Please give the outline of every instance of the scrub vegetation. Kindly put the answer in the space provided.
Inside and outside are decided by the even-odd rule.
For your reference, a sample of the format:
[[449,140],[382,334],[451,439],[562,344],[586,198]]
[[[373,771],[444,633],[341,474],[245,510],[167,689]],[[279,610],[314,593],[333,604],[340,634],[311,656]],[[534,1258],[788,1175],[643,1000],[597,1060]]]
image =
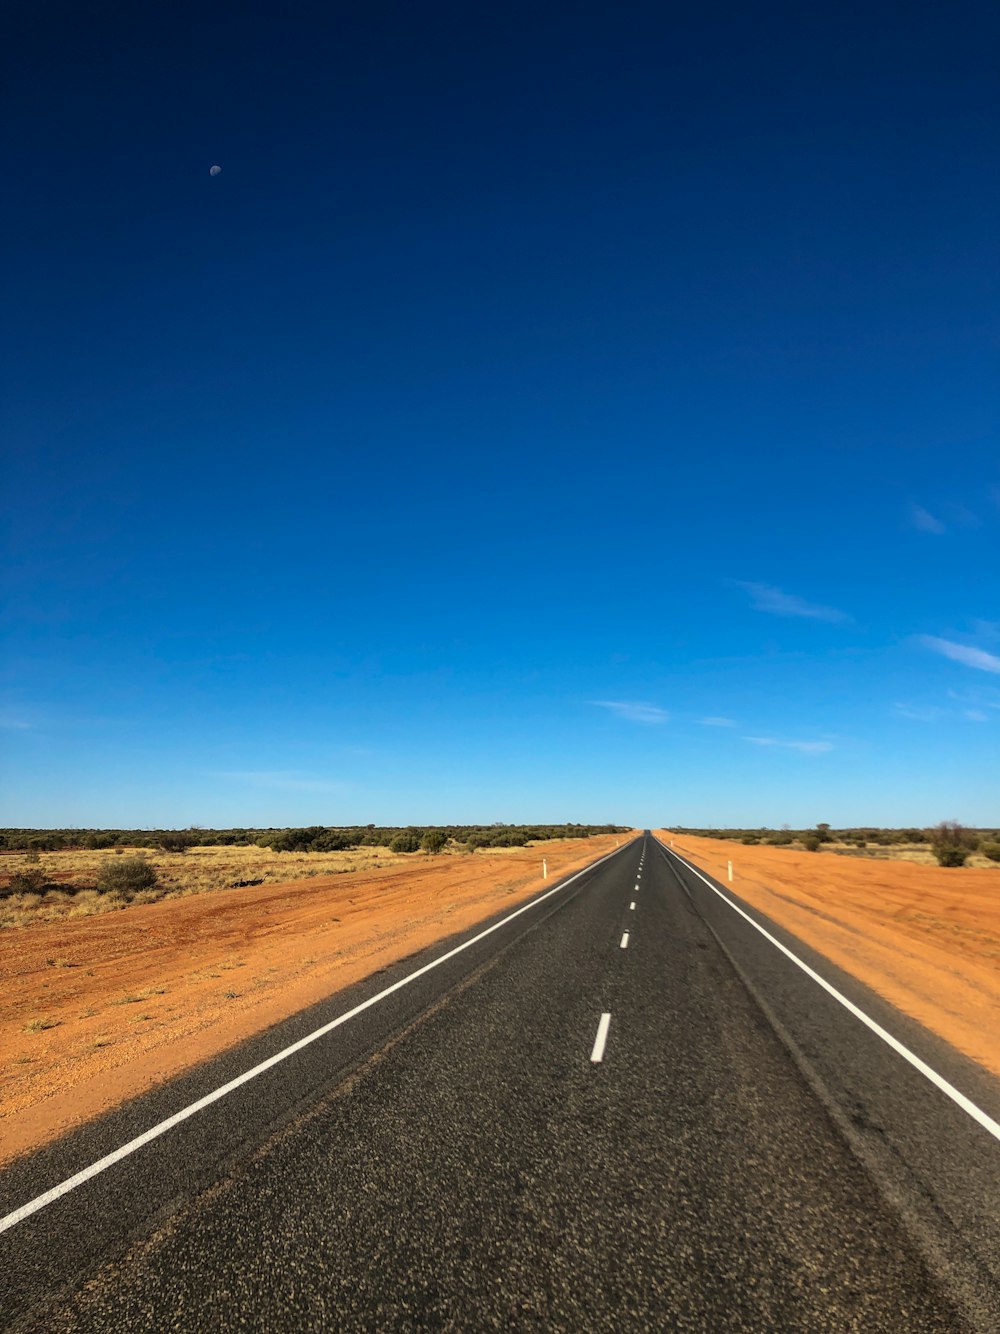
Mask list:
[[555,839],[584,839],[593,835],[629,832],[615,825],[495,825],[485,826],[338,827],[316,826],[283,829],[95,830],[0,829],[0,927],[25,925],[35,921],[89,916],[176,896],[378,869],[431,856],[467,856],[482,850],[494,855]]
[[955,821],[944,821],[930,829],[866,827],[833,828],[825,822],[812,828],[795,830],[787,826],[777,829],[765,827],[749,829],[697,829],[674,826],[674,833],[739,842],[743,844],[793,848],[814,852],[825,851],[846,856],[901,860],[952,867],[967,866],[981,867],[1000,866],[1000,829],[968,829]]

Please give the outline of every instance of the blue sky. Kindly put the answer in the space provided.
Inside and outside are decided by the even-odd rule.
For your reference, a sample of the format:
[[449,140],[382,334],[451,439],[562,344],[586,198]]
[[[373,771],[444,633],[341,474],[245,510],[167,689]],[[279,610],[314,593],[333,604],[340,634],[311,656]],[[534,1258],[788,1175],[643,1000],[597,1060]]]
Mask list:
[[5,824],[106,826],[566,820],[688,824],[1000,822],[1000,451],[997,438],[998,16],[990,4],[687,6],[219,5],[17,7],[2,141],[6,555],[1,699]]

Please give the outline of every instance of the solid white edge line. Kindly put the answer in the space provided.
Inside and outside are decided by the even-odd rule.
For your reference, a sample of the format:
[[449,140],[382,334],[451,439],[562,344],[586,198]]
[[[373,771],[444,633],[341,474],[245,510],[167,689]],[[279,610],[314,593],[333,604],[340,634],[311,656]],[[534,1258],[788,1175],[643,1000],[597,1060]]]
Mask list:
[[611,1016],[609,1012],[604,1012],[601,1016],[593,1048],[590,1059],[591,1063],[601,1063],[604,1053]]
[[[778,940],[716,886],[696,867],[672,849],[670,854],[697,876],[733,910],[743,918],[833,998],[866,1026],[996,1139],[1000,1142],[1000,1124],[992,1118],[913,1052],[869,1016]],[[665,857],[668,850],[661,844]]]
[[472,946],[524,913],[566,888],[582,875],[596,868],[620,850],[616,849],[582,869],[560,884],[534,898],[489,927],[371,997],[235,1078],[165,1119],[117,1149],[1,1218],[0,1234],[106,1170],[192,1116],[336,1029],[389,996]]
[[622,936],[620,944],[620,948],[623,949],[627,948],[629,939],[629,932],[625,931]]

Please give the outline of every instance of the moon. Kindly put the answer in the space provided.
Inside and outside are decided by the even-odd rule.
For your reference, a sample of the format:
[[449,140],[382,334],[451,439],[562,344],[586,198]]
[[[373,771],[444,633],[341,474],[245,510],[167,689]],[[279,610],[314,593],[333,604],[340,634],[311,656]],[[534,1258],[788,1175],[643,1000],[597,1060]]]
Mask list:
[[215,177],[219,175],[222,170],[221,166],[217,165],[213,165],[210,169],[210,176]]

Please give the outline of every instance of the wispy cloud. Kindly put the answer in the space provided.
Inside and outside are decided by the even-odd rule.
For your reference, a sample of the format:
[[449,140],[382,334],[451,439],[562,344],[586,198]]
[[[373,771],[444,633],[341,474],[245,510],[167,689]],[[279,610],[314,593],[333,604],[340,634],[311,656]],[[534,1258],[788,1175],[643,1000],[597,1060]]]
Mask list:
[[912,721],[928,723],[938,721],[944,716],[946,711],[936,706],[917,706],[901,703],[895,703],[892,710],[896,716]]
[[222,781],[244,784],[262,789],[320,793],[344,791],[346,784],[318,776],[297,771],[275,770],[239,770],[216,772],[211,776]]
[[15,715],[7,714],[0,714],[0,729],[5,730],[29,730],[32,724],[22,718]]
[[934,535],[942,535],[947,531],[944,523],[923,507],[915,503],[910,504],[910,520],[913,527],[918,531]]
[[750,594],[752,608],[777,616],[813,619],[834,623],[847,623],[852,618],[844,612],[832,607],[811,603],[796,595],[787,593],[775,587],[755,582],[736,581],[738,587]]
[[976,669],[1000,675],[1000,657],[975,647],[932,636],[918,636],[918,641],[925,647],[947,658]]
[[976,686],[960,692],[952,689],[948,689],[948,697],[967,709],[979,712],[987,710],[1000,711],[1000,690],[989,686]]
[[977,709],[967,709],[964,716],[971,721],[980,722],[989,722],[988,715],[982,711]]
[[701,724],[707,726],[728,728],[737,727],[736,721],[727,717],[717,716],[708,716],[700,719]]
[[669,721],[669,714],[662,708],[648,703],[636,701],[591,701],[595,706],[608,710],[616,715],[629,721],[647,724],[661,724]]
[[795,750],[805,754],[819,754],[831,751],[834,747],[832,742],[824,740],[788,740],[767,736],[745,736],[743,740],[760,746],[786,748]]

